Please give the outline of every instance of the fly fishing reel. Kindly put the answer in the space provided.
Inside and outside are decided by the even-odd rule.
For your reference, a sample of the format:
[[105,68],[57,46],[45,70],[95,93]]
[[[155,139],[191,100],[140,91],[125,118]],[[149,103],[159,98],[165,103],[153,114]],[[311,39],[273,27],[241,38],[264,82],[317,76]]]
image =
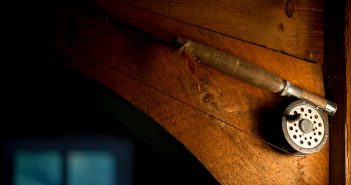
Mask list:
[[289,105],[285,110],[284,114],[282,118],[282,128],[285,138],[288,143],[292,148],[293,153],[297,155],[302,155],[317,152],[324,146],[327,140],[329,133],[329,129],[328,120],[326,116],[320,109],[316,108],[317,106],[310,102],[305,100],[297,100]]

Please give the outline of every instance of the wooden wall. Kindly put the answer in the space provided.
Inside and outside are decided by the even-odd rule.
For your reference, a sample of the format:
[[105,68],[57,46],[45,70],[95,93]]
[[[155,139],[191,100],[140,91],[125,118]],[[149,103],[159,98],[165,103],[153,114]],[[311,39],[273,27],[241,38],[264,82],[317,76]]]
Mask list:
[[[261,2],[247,1],[226,2],[222,1],[208,1],[213,10],[201,2],[191,3],[180,1],[148,1],[124,2],[105,0],[96,0],[97,6],[110,17],[104,19],[72,15],[62,21],[64,25],[58,40],[59,50],[62,54],[62,62],[103,84],[149,115],[177,139],[182,142],[187,149],[193,153],[221,184],[327,184],[329,180],[329,148],[328,144],[320,152],[302,157],[293,156],[276,149],[267,135],[274,136],[279,134],[272,129],[279,126],[280,119],[279,110],[290,101],[222,74],[180,54],[177,46],[150,38],[145,38],[145,34],[135,29],[141,29],[159,38],[168,40],[176,36],[183,36],[212,46],[248,60],[294,83],[319,95],[324,96],[323,78],[321,66],[323,59],[322,5],[316,1],[299,1],[289,2],[265,1]],[[172,8],[184,9],[184,14],[180,14]],[[286,11],[287,3],[290,11],[288,16]],[[126,23],[133,26],[132,28],[120,23]],[[175,3],[167,7],[165,3]],[[221,22],[217,22],[217,17],[221,17]],[[238,12],[230,12],[234,9]]]

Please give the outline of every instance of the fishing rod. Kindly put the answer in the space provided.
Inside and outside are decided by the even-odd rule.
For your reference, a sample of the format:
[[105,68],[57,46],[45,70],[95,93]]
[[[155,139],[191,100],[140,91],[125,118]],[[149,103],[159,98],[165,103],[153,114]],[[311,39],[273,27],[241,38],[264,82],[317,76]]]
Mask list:
[[313,153],[319,151],[326,143],[329,133],[328,117],[325,113],[333,116],[337,109],[337,105],[332,102],[292,84],[292,83],[284,79],[277,75],[273,74],[257,65],[227,53],[197,42],[180,37],[176,39],[177,43],[181,45],[181,49],[184,53],[189,54],[196,58],[198,62],[209,66],[225,74],[243,81],[247,83],[287,97],[292,96],[301,99],[291,103],[285,110],[282,116],[282,129],[284,136],[290,147],[290,151],[297,155],[303,155]]

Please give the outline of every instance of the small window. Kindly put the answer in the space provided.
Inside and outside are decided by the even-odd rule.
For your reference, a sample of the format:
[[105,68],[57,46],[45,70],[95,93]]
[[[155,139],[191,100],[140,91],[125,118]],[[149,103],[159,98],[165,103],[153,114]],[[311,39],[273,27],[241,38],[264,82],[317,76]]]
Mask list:
[[39,140],[18,142],[11,147],[10,151],[13,161],[11,162],[13,169],[12,177],[12,181],[14,185],[120,185],[131,184],[132,174],[133,145],[129,140],[119,139],[121,140],[107,139],[71,139],[68,141],[64,139],[63,140],[47,141]]
[[24,151],[17,151],[15,155],[14,164],[15,173],[14,174],[14,185],[62,185],[62,167],[63,167],[61,155],[56,151],[30,151],[26,150]]
[[68,185],[116,185],[117,179],[116,159],[112,154],[108,152],[88,151],[72,151],[68,153],[68,175],[67,177]]

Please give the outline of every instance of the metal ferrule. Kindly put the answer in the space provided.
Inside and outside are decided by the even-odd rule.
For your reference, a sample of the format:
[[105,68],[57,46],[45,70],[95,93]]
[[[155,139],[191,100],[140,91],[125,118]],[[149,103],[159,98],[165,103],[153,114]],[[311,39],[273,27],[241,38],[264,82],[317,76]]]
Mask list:
[[334,115],[337,110],[337,104],[333,102],[329,101],[327,101],[327,105],[326,105],[324,110],[329,113],[332,117]]
[[295,86],[288,81],[285,81],[285,86],[283,90],[280,94],[282,96],[288,96],[286,97],[292,96],[296,97],[300,99],[303,91],[302,89],[296,86]]

